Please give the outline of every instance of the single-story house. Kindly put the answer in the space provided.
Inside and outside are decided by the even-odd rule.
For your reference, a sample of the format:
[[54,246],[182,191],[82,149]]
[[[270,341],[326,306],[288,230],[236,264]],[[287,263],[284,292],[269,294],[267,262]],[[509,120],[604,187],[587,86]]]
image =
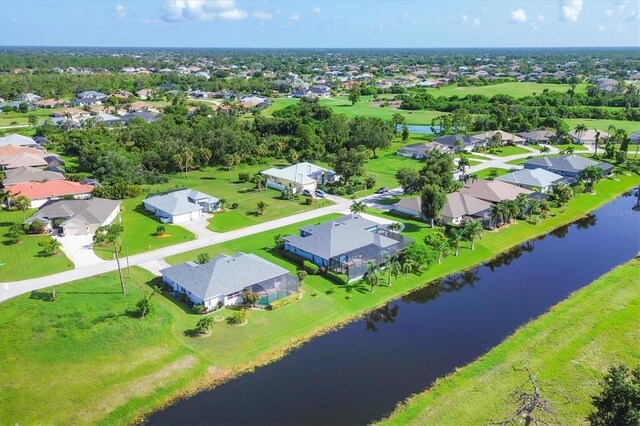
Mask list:
[[351,279],[363,276],[367,271],[369,261],[378,265],[383,264],[387,255],[398,254],[412,240],[382,227],[377,223],[358,216],[345,216],[337,219],[316,225],[299,228],[300,234],[285,237],[285,251],[289,252],[308,260],[322,268],[345,274]]
[[119,118],[121,122],[126,123],[135,118],[140,118],[148,123],[152,123],[156,120],[157,116],[145,111],[137,111],[139,112],[134,112],[126,114],[120,117]]
[[417,218],[421,219],[426,220],[426,218],[422,212],[421,207],[421,196],[409,198],[404,198],[392,205],[392,210],[398,213]]
[[452,135],[444,135],[437,138],[433,141],[441,145],[447,146],[451,151],[472,151],[474,148],[486,145],[484,141],[466,135],[458,134]]
[[596,166],[602,169],[604,175],[610,174],[613,168],[612,164],[592,160],[576,154],[557,157],[538,157],[527,160],[523,165],[525,169],[533,169],[540,168],[567,177],[576,178],[582,170],[589,166]]
[[501,130],[497,130],[480,133],[473,136],[474,138],[489,143],[498,133],[501,138],[501,144],[504,145],[508,143],[519,144],[524,144],[526,140],[518,136]]
[[297,98],[309,97],[314,98],[329,98],[331,95],[330,88],[326,86],[314,86],[307,89],[303,88],[296,90],[289,95],[290,97]]
[[63,180],[53,180],[55,181],[35,182],[30,182],[22,183],[11,186],[5,189],[15,197],[22,196],[26,196],[31,202],[31,207],[34,208],[44,205],[47,201],[61,198],[67,196],[72,196],[77,199],[89,198],[94,187],[90,185],[84,185],[76,182]]
[[[590,129],[581,133],[574,130],[568,132],[569,137],[571,138],[574,143],[580,144],[591,145],[595,145],[595,141],[596,137],[598,131]],[[604,144],[605,140],[611,136],[607,132],[599,131],[599,143]]]
[[60,222],[58,225],[60,235],[81,235],[94,234],[99,227],[111,224],[116,218],[120,210],[120,205],[121,201],[96,198],[88,199],[62,200],[49,201],[40,208],[35,214],[25,221],[25,225],[37,221],[42,222],[47,232],[54,228],[54,222]]
[[492,203],[497,203],[506,200],[514,200],[518,195],[523,194],[530,195],[532,191],[512,184],[496,180],[470,180],[465,183],[463,187],[459,189],[459,192],[470,195],[476,198]]
[[299,192],[304,189],[308,189],[313,193],[316,188],[318,183],[322,184],[335,181],[339,178],[334,171],[307,162],[303,162],[279,169],[275,168],[269,169],[259,172],[267,178],[266,186],[278,190],[282,190],[287,186]]
[[21,94],[18,98],[18,100],[25,102],[27,102],[32,104],[42,99],[41,96],[31,93],[24,93],[26,94]]
[[187,262],[160,270],[164,282],[173,288],[175,292],[186,294],[192,303],[210,308],[214,308],[242,303],[242,290],[255,291],[260,297],[258,304],[267,304],[298,291],[299,287],[299,280],[283,268],[252,254],[238,253],[230,256],[221,253],[208,263],[202,264]]
[[48,154],[43,149],[12,145],[0,146],[0,170],[7,170],[25,166],[30,167],[45,167],[58,172],[59,167],[64,165],[64,161],[54,154]]
[[64,180],[65,178],[64,174],[55,171],[43,170],[39,168],[26,166],[22,166],[5,171],[5,177],[2,181],[2,183],[5,187],[27,182],[40,182],[47,181]]
[[638,132],[631,133],[629,136],[629,137],[631,140],[631,142],[637,145],[640,145],[640,131],[636,131]]
[[182,223],[198,219],[202,216],[202,212],[209,213],[220,209],[220,199],[195,190],[187,189],[182,189],[150,197],[142,201],[145,209],[151,212],[163,223]]
[[50,98],[48,99],[43,99],[38,101],[34,103],[36,107],[43,108],[54,108],[64,106],[65,102],[63,100]]
[[8,145],[21,146],[33,146],[38,145],[32,138],[18,134],[11,134],[0,138],[0,148]]
[[541,168],[537,168],[535,169],[524,169],[501,176],[498,177],[494,180],[508,183],[514,185],[524,188],[544,192],[550,191],[554,184],[565,179],[564,177],[560,175]]
[[490,215],[491,203],[477,198],[465,193],[459,192],[454,192],[447,195],[447,200],[441,211],[442,220],[444,224],[460,225],[466,217],[482,220],[487,225],[490,220]]
[[536,130],[530,131],[517,133],[518,136],[524,139],[527,143],[534,144],[548,144],[553,141],[556,136],[555,132],[547,130]]
[[441,144],[437,142],[429,142],[427,143],[419,143],[407,145],[399,149],[396,154],[400,156],[417,159],[423,159],[427,157],[431,152],[436,151],[443,153],[451,153],[453,150],[449,146]]

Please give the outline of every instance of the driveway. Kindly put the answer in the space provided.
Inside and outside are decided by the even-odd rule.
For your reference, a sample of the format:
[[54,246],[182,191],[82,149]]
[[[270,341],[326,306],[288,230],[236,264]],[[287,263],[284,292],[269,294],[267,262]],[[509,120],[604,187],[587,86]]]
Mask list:
[[201,218],[191,221],[183,223],[179,223],[178,226],[181,226],[194,233],[197,238],[202,238],[216,234],[208,229],[207,228],[208,224],[208,219],[214,215],[207,213],[203,213]]
[[93,235],[68,235],[63,237],[53,236],[62,244],[61,249],[74,264],[76,269],[77,268],[93,265],[103,262],[105,262],[93,253]]

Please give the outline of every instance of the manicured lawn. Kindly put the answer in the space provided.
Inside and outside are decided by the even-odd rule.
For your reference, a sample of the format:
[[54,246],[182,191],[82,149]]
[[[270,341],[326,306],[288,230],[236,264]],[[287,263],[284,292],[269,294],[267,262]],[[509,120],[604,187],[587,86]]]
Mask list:
[[[548,84],[528,82],[510,82],[500,84],[485,86],[480,86],[458,87],[455,85],[449,85],[444,87],[429,89],[429,93],[436,97],[441,96],[449,97],[456,95],[461,97],[468,95],[483,95],[489,97],[500,94],[507,94],[515,98],[519,98],[530,95],[534,93],[538,94],[542,93],[544,89],[566,93],[570,89],[570,85],[566,84]],[[576,89],[577,92],[583,92],[587,89],[585,84],[579,84]]]
[[[49,240],[50,236],[33,236],[27,235],[23,236],[22,241],[16,244],[11,244],[6,236],[10,226],[16,223],[23,223],[23,212],[12,212],[0,209],[0,282],[6,282],[38,277],[73,269],[73,264],[62,251],[53,256],[44,257],[39,254],[42,248],[39,243]],[[37,210],[33,209],[25,213],[26,219]]]
[[574,130],[577,125],[582,124],[586,125],[590,129],[597,129],[606,132],[611,124],[617,128],[626,130],[629,134],[640,130],[640,122],[619,120],[599,119],[585,119],[580,118],[576,119],[562,119],[568,125],[571,130]]
[[496,148],[491,150],[491,154],[501,157],[505,157],[514,155],[525,154],[534,154],[529,151],[521,147],[517,146],[504,146]]
[[60,110],[60,108],[54,109],[42,109],[37,109],[31,110],[27,113],[11,112],[0,112],[0,126],[8,126],[12,124],[10,123],[16,122],[19,124],[28,124],[28,115],[35,115],[39,122],[44,120],[49,117],[55,112]]
[[[389,418],[379,423],[388,425],[427,424],[449,425],[472,424],[489,424],[498,422],[512,415],[515,406],[506,401],[509,392],[523,384],[527,377],[522,369],[525,365],[537,375],[538,379],[545,382],[543,389],[549,391],[542,396],[551,400],[562,424],[586,424],[586,417],[592,411],[591,396],[599,392],[602,378],[607,368],[616,363],[622,363],[632,368],[640,363],[640,329],[637,325],[640,309],[640,287],[637,282],[640,265],[640,257],[613,270],[552,308],[548,313],[522,327],[502,343],[481,358],[438,382],[430,389],[411,398]],[[562,395],[569,396],[574,400],[568,403]]]
[[[131,199],[127,199],[122,202],[120,215],[124,229],[122,240],[123,251],[121,253],[131,255],[172,245],[184,242],[195,238],[193,233],[180,226],[168,224],[162,224],[143,208],[141,202],[144,196]],[[103,259],[113,259],[113,248],[94,246],[94,253]],[[154,234],[159,226],[163,225],[166,229],[166,235],[157,238]]]
[[[596,195],[580,195],[565,206],[564,210],[534,226],[522,221],[495,232],[486,232],[473,251],[464,243],[459,257],[450,256],[427,271],[394,280],[393,286],[381,285],[372,293],[360,282],[342,286],[335,285],[319,276],[308,277],[302,284],[303,298],[293,304],[275,311],[250,311],[248,325],[241,327],[233,327],[217,321],[210,336],[198,338],[188,337],[199,317],[185,310],[170,297],[157,295],[151,301],[159,309],[146,320],[131,318],[127,313],[140,298],[133,282],[143,284],[151,278],[149,274],[134,270],[125,295],[120,295],[116,273],[56,287],[59,301],[45,302],[48,291],[22,296],[0,305],[0,327],[11,332],[0,335],[0,357],[5,360],[4,369],[0,370],[0,403],[7,414],[7,423],[70,423],[131,424],[141,415],[159,407],[169,399],[271,361],[310,337],[356,317],[364,312],[442,276],[487,261],[501,251],[576,219],[639,182],[638,176],[621,176],[619,182],[608,179],[596,184]],[[274,235],[295,233],[302,224],[295,224],[176,256],[166,259],[172,264],[195,259],[198,253],[232,253],[238,251],[254,253],[294,272],[295,265],[271,252]],[[427,224],[370,211],[374,214],[406,223],[405,234],[419,242],[432,230]],[[338,215],[329,215],[306,223],[320,223]],[[222,320],[230,313],[224,310],[212,314]],[[328,289],[335,289],[335,294],[327,294]],[[61,393],[65,395],[64,401],[59,401]]]
[[[402,168],[411,168],[419,171],[424,165],[421,161],[397,155],[396,151],[406,144],[394,142],[390,148],[385,150],[379,150],[377,154],[377,158],[372,158],[368,163],[366,167],[366,174],[376,176],[376,185],[369,193],[379,187],[384,186],[391,188],[395,188],[399,186],[395,178],[396,172]],[[420,141],[414,140],[407,143],[416,143]]]
[[510,172],[506,169],[500,168],[491,167],[493,168],[489,168],[481,170],[475,173],[479,179],[484,179],[488,177],[492,177],[494,178],[508,173]]

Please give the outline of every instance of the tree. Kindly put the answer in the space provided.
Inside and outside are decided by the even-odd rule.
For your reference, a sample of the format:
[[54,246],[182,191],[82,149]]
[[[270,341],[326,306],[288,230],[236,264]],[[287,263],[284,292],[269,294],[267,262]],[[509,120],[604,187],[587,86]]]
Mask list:
[[437,261],[437,254],[431,247],[421,244],[413,243],[404,248],[401,255],[403,264],[406,260],[411,260],[413,268],[412,270],[418,270],[427,269],[434,265]]
[[214,318],[210,316],[206,316],[201,318],[200,318],[196,324],[196,329],[195,327],[196,332],[200,335],[204,335],[208,333],[210,331],[214,324]]
[[14,200],[13,194],[11,192],[4,190],[0,189],[0,204],[6,204],[7,208],[11,210],[11,204]]
[[268,206],[264,201],[259,201],[256,206],[256,208],[258,212],[259,215],[263,215],[264,212]]
[[31,204],[31,200],[27,197],[23,195],[19,195],[21,196],[16,197],[14,202],[14,206],[20,211],[23,213],[23,222],[25,221],[25,217],[26,211],[30,208]]
[[197,257],[197,263],[201,265],[207,263],[209,263],[211,260],[209,253],[203,252],[201,253],[199,253]]
[[582,170],[578,174],[578,179],[585,181],[586,185],[585,192],[593,192],[594,187],[594,183],[600,181],[603,177],[602,169],[596,166],[588,166]]
[[350,209],[351,213],[355,216],[360,216],[361,214],[366,212],[366,205],[364,202],[360,201],[353,201],[350,207]]
[[429,184],[424,187],[421,194],[421,211],[426,217],[430,219],[432,229],[434,226],[434,221],[436,217],[438,217],[447,200],[445,192],[438,186]]
[[597,156],[597,153],[600,142],[600,135],[601,135],[600,131],[596,130],[594,144],[594,156]]
[[406,278],[411,271],[412,273],[415,263],[412,259],[406,258],[405,257],[402,263],[401,268],[405,275]]
[[161,225],[156,228],[155,236],[163,236],[166,232],[166,227],[163,225]]
[[356,117],[350,122],[349,129],[349,134],[348,147],[355,148],[362,146],[371,151],[374,159],[376,156],[376,150],[387,148],[391,145],[391,141],[394,135],[391,123],[383,120],[377,117]]
[[455,188],[455,183],[453,177],[454,165],[452,156],[447,154],[443,154],[437,151],[434,151],[426,158],[424,167],[421,169],[420,174],[424,180],[424,181],[437,186],[447,193],[452,192]]
[[403,167],[396,172],[395,177],[397,181],[403,189],[404,194],[412,194],[416,193],[420,191],[424,185],[424,181],[420,175],[416,170],[407,167]]
[[280,250],[284,249],[285,244],[285,240],[283,235],[281,234],[277,234],[273,236],[273,240],[275,245],[276,250]]
[[391,276],[396,274],[400,271],[401,266],[396,255],[387,255],[385,258],[385,267],[387,271],[388,275],[388,279],[387,284],[391,287]]
[[352,106],[360,100],[360,95],[361,97],[360,89],[357,87],[353,87],[349,92],[348,96],[348,100],[351,102]]
[[394,113],[392,116],[393,130],[395,135],[397,132],[398,126],[406,124],[406,120],[404,115],[400,113]]
[[123,233],[124,229],[122,225],[115,222],[109,225],[104,225],[99,227],[93,237],[93,243],[104,246],[111,244],[115,245]]
[[490,207],[490,211],[492,223],[496,226],[500,223],[504,223],[505,219],[506,219],[508,214],[505,204],[503,202],[499,202],[494,204]]
[[254,306],[258,301],[261,297],[255,292],[250,290],[244,289],[241,294],[242,295],[243,303],[246,305]]
[[143,292],[143,298],[139,300],[136,304],[138,311],[139,316],[144,319],[147,315],[151,314],[155,307],[152,303],[151,299],[157,292],[157,290],[147,292]]
[[379,274],[380,270],[379,266],[375,263],[370,261],[368,264],[368,270],[364,278],[366,282],[370,285],[370,292],[373,292],[375,287],[379,284],[380,279]]
[[542,153],[545,154],[550,152],[550,147],[546,145],[544,145],[538,150]]
[[409,139],[410,133],[409,135],[409,130],[407,124],[403,124],[401,137],[403,142],[405,142]]
[[575,148],[571,145],[570,145],[562,152],[567,155],[571,155],[575,152]]
[[330,163],[334,170],[342,179],[343,183],[347,183],[351,177],[362,175],[364,174],[365,166],[369,159],[369,153],[364,148],[353,148],[349,149],[343,148],[338,151],[338,153],[331,158]]
[[624,365],[611,366],[603,380],[602,390],[599,395],[592,396],[592,403],[596,410],[587,417],[592,426],[635,425],[640,424],[640,364],[632,372]]
[[576,135],[578,136],[578,140],[581,145],[582,142],[582,138],[583,136],[588,130],[587,126],[584,124],[578,124],[575,128]]
[[466,156],[462,155],[461,154],[458,163],[458,169],[464,174],[466,170],[466,167],[470,166],[470,164],[469,160]]
[[37,116],[33,114],[29,114],[27,117],[28,119],[28,123],[30,126],[35,128],[37,125],[38,121]]
[[401,231],[402,229],[402,225],[398,222],[393,222],[387,226],[387,229],[392,232],[397,233]]
[[225,154],[222,160],[226,166],[227,166],[229,174],[229,180],[231,180],[231,172],[240,162],[240,156],[237,154]]
[[459,256],[459,249],[461,241],[463,240],[465,236],[465,231],[461,228],[451,228],[449,232],[449,240],[451,245],[455,250],[455,257]]
[[557,201],[562,205],[563,205],[567,202],[573,198],[574,193],[573,189],[564,183],[559,183],[561,184],[554,185],[552,189],[552,194]]
[[441,264],[442,257],[448,253],[449,246],[449,241],[445,235],[440,229],[436,231],[431,233],[424,237],[423,242],[437,252],[438,256],[438,264]]
[[58,254],[61,244],[58,240],[51,238],[38,244],[43,247],[40,252],[42,256],[46,256],[47,257],[52,256]]
[[10,226],[8,231],[7,236],[12,244],[16,244],[21,241],[22,237],[25,233],[23,228],[21,224],[14,224]]
[[481,223],[477,220],[469,218],[463,222],[462,226],[464,238],[471,242],[471,250],[475,250],[475,239],[480,238],[483,232],[483,228]]

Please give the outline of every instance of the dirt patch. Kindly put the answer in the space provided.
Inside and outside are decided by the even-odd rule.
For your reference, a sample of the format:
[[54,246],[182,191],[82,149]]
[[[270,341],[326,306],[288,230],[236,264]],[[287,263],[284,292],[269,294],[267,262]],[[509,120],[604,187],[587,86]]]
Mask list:
[[156,235],[157,238],[168,238],[172,237],[172,234],[168,233],[165,233],[161,235]]

